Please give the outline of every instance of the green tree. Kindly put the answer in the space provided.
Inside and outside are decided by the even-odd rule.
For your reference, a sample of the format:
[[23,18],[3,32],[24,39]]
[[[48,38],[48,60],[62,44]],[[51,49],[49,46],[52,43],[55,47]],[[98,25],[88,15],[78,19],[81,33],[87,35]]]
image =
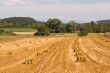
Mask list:
[[104,31],[104,26],[105,25],[101,24],[100,31],[100,33],[103,33]]
[[44,36],[45,35],[49,35],[50,33],[49,28],[45,25],[40,25],[37,29],[37,31],[34,35]]
[[59,33],[60,32],[59,28],[60,30],[60,26],[62,23],[59,19],[55,18],[51,19],[48,19],[47,24],[46,22],[47,25],[50,29],[52,33]]
[[93,21],[91,21],[90,24],[91,29],[91,33],[92,33],[96,32],[97,24]]
[[78,36],[87,36],[88,34],[87,29],[86,29],[83,27],[81,27],[78,33]]
[[77,25],[75,21],[70,21],[66,26],[67,32],[76,32]]
[[61,33],[65,33],[66,31],[66,25],[65,24],[61,24],[60,26],[59,24],[59,32]]

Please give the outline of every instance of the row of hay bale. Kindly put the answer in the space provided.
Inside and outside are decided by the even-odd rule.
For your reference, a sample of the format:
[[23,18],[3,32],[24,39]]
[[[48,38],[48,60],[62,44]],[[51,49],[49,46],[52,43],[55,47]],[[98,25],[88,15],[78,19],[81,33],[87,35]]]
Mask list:
[[78,38],[76,39],[75,39],[73,44],[72,47],[72,51],[74,55],[74,56],[77,58],[73,60],[76,62],[85,62],[85,59],[79,48]]
[[[41,56],[44,54],[49,52],[47,49],[41,52],[37,52],[35,55],[36,57]],[[25,64],[33,64],[33,59],[24,59],[26,60],[22,63]]]
[[99,40],[100,39],[106,42],[110,42],[110,40],[103,37],[104,36],[99,36]]

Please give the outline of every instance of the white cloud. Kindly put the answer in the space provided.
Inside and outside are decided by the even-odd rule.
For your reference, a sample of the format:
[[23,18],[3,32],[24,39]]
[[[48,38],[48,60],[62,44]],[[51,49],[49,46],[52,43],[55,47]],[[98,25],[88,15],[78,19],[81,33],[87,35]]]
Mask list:
[[62,0],[49,0],[47,1],[51,4],[61,4],[62,2]]
[[10,5],[8,6],[13,5],[22,5],[35,4],[90,4],[103,3],[110,3],[110,0],[0,0],[0,5]]
[[[61,2],[58,0],[56,2],[56,4],[54,1],[56,0],[50,0],[51,4],[40,4],[32,2],[30,1],[32,0],[7,0],[9,1],[5,0],[4,1],[6,2],[4,2],[6,5],[5,6],[2,6],[0,7],[0,11],[1,17],[19,16],[26,16],[33,17],[40,20],[46,20],[51,17],[57,17],[65,21],[68,21],[74,19],[72,20],[81,21],[87,21],[94,20],[105,19],[109,19],[110,17],[110,4],[108,3],[87,4],[83,5],[85,4],[63,4],[61,0]],[[8,5],[7,7],[6,4],[7,5]],[[58,1],[60,2],[57,2]],[[53,2],[53,5],[52,3]]]
[[1,6],[19,6],[31,4],[33,2],[30,0],[2,0],[4,1],[0,2]]
[[8,0],[6,3],[6,5],[24,5],[26,3],[22,0]]

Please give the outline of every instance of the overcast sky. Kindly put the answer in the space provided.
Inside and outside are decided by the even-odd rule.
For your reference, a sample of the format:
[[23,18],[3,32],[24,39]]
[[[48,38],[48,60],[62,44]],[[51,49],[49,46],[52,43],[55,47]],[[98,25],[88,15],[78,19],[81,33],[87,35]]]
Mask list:
[[17,16],[32,17],[36,19],[37,20],[41,20],[45,21],[49,18],[54,18],[52,17],[58,18],[62,19],[61,20],[66,22],[70,20],[74,20],[78,22],[87,22],[93,20],[97,20],[110,19],[110,0],[0,0],[0,18],[10,17]]

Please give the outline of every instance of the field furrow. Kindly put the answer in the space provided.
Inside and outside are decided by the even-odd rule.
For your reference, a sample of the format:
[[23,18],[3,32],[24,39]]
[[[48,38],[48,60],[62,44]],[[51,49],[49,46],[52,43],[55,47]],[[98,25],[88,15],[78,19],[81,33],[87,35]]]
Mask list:
[[[0,73],[110,73],[110,53],[106,50],[110,50],[99,45],[97,46],[93,39],[90,36],[89,38],[83,37],[72,36],[70,37],[50,37],[34,38],[29,38],[21,40],[8,41],[8,43],[3,43],[5,44],[0,43],[0,45],[3,47],[0,47],[0,54],[1,52],[0,59]],[[14,46],[14,50],[9,48],[13,48]],[[7,45],[10,46],[10,47],[5,46]],[[6,49],[3,49],[4,48]]]

